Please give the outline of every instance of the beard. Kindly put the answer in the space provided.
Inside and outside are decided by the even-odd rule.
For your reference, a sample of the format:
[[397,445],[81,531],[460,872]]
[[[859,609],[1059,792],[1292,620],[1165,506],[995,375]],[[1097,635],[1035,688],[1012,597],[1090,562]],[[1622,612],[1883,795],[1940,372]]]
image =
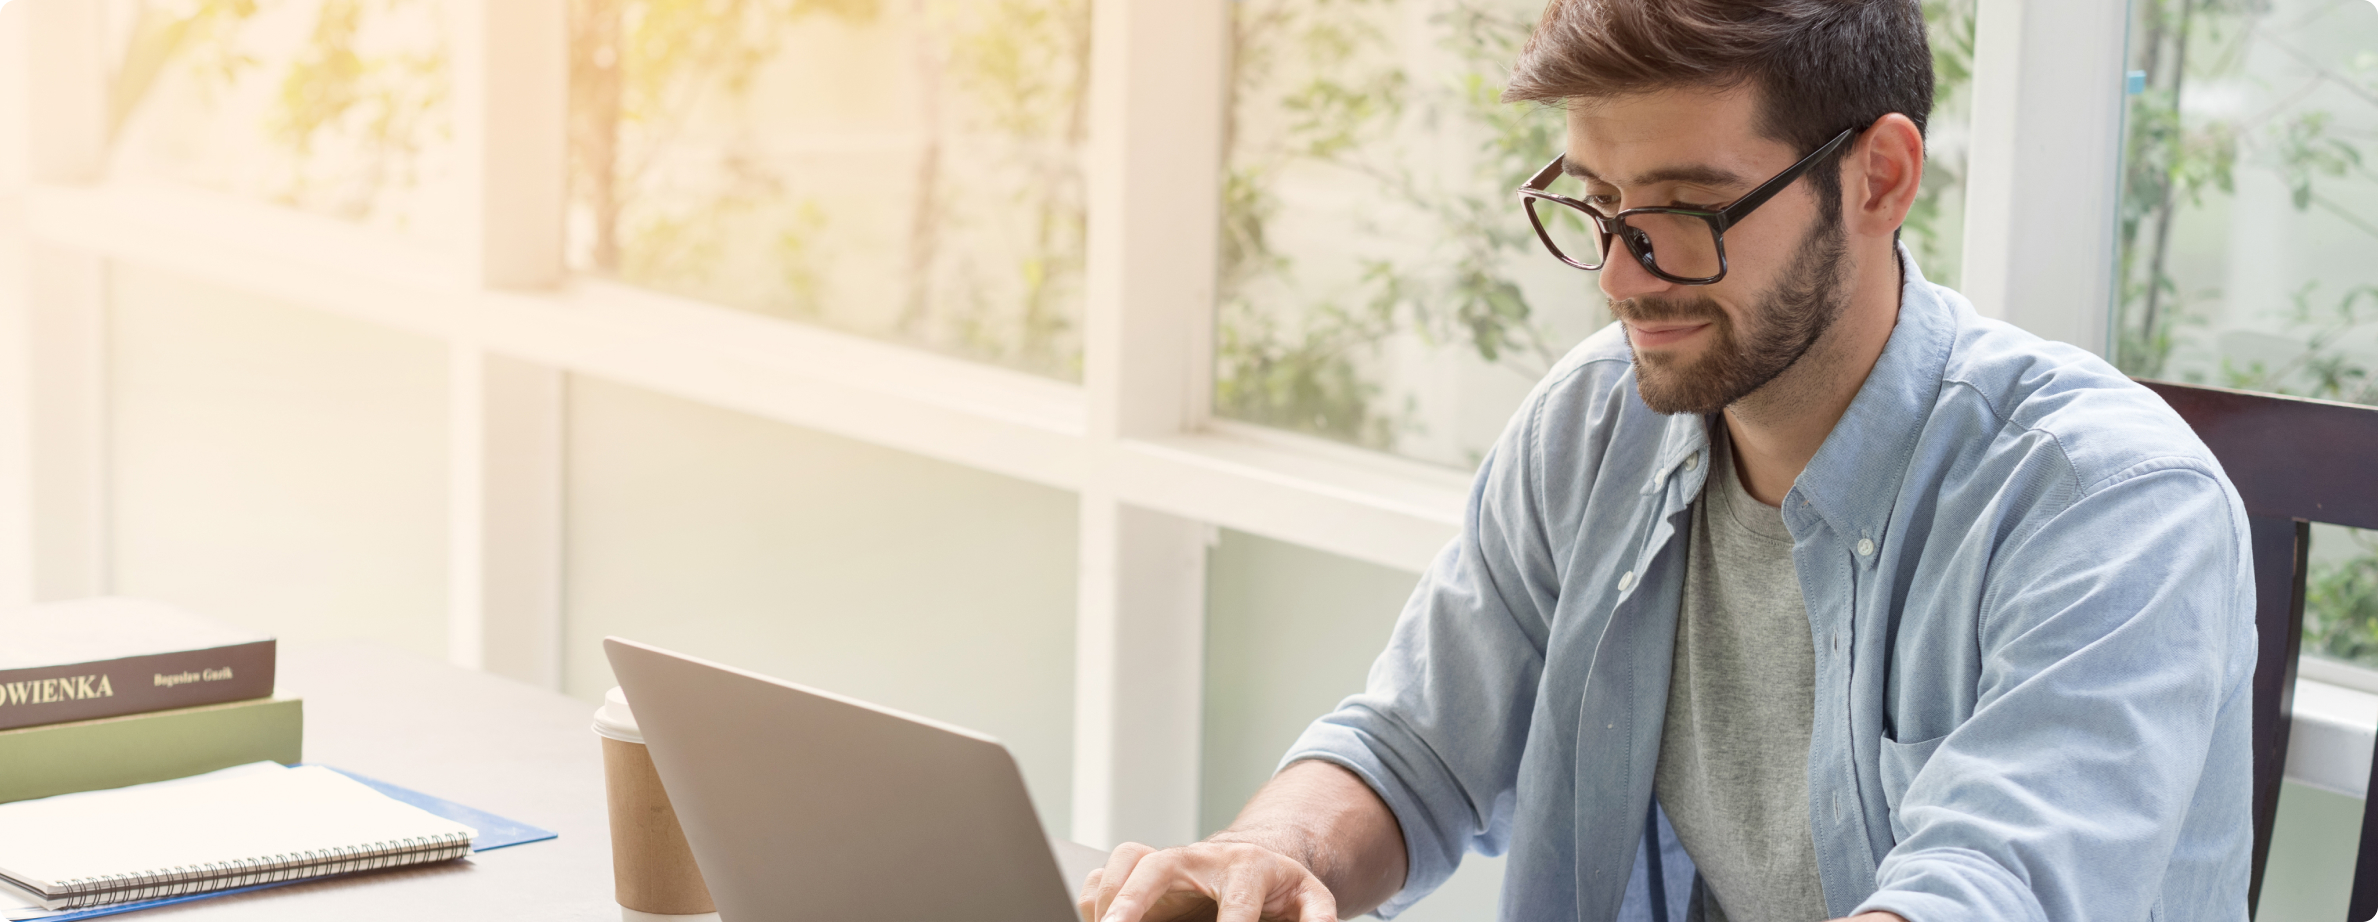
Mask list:
[[1839,216],[1820,220],[1804,237],[1785,277],[1761,297],[1739,330],[1729,316],[1708,296],[1631,298],[1610,305],[1618,319],[1648,322],[1703,322],[1710,323],[1711,341],[1697,360],[1666,352],[1647,354],[1635,348],[1628,332],[1640,397],[1656,413],[1705,415],[1715,413],[1755,392],[1795,365],[1827,331],[1847,305],[1842,280],[1846,241]]

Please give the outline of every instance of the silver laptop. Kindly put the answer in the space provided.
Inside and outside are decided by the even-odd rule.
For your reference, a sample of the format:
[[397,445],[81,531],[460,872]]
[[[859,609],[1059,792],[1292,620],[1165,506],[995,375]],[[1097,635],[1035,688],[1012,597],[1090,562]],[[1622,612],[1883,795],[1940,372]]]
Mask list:
[[1001,743],[979,733],[611,636],[603,643],[723,921],[764,920],[1058,922],[1075,919],[1074,890],[1105,853],[1044,836],[1015,761]]

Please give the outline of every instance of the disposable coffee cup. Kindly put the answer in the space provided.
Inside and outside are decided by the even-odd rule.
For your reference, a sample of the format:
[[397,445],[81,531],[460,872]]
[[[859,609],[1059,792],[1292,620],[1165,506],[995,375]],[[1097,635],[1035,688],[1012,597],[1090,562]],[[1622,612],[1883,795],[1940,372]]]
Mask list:
[[621,907],[623,922],[715,922],[719,916],[627,702],[622,688],[608,690],[604,706],[595,713],[593,729],[602,739],[617,902]]

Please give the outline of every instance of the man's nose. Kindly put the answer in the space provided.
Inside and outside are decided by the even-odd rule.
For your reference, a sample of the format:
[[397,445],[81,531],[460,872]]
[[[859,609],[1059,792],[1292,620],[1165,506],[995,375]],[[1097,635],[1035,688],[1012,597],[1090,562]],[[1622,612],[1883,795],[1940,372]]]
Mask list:
[[1613,237],[1602,269],[1599,273],[1599,284],[1610,301],[1614,303],[1636,297],[1667,293],[1679,287],[1650,273],[1620,241]]

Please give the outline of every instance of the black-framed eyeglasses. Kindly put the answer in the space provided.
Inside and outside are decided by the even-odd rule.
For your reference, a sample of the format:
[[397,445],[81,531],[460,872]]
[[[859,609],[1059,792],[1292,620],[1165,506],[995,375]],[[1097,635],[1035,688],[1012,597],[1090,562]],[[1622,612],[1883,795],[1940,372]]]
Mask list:
[[[1641,207],[1606,215],[1588,202],[1546,191],[1547,187],[1562,174],[1565,155],[1557,156],[1517,191],[1539,238],[1560,261],[1582,270],[1597,271],[1604,266],[1613,236],[1619,238],[1641,266],[1659,278],[1682,285],[1705,285],[1719,282],[1728,271],[1722,234],[1860,132],[1856,127],[1846,129],[1807,156],[1732,203],[1716,210],[1675,207]],[[1540,203],[1560,204],[1561,209],[1542,209]]]

